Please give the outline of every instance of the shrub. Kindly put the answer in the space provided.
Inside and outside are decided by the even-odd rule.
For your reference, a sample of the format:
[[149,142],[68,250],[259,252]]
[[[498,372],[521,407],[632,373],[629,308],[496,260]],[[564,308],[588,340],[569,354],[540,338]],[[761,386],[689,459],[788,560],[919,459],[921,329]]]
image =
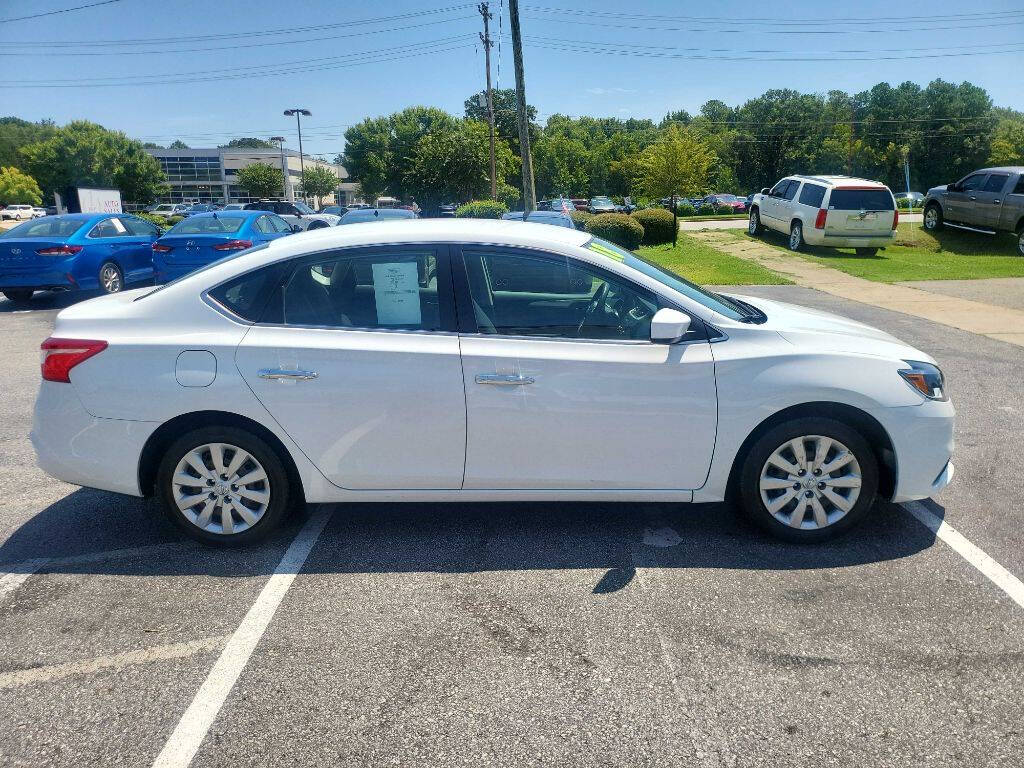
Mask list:
[[644,228],[638,221],[629,215],[616,213],[597,214],[586,222],[586,230],[596,236],[603,238],[629,250],[634,250],[640,245],[644,236]]
[[502,202],[490,200],[477,200],[462,205],[457,208],[455,215],[459,218],[475,218],[500,219],[502,215],[508,211],[508,207]]
[[169,227],[167,220],[162,216],[142,211],[140,211],[133,214],[139,218],[144,219],[152,223],[156,226],[165,229]]
[[736,212],[733,207],[728,205],[723,204],[719,204],[714,206],[716,214],[723,215],[730,215]]
[[706,216],[715,215],[716,211],[714,206],[708,203],[704,203],[699,206],[697,210],[697,215]]
[[696,215],[696,209],[690,202],[676,204],[677,216],[692,216]]
[[643,227],[642,245],[656,245],[673,242],[674,215],[666,209],[658,208],[656,209],[648,209],[634,212],[631,216]]
[[576,210],[577,211],[571,211],[569,214],[578,230],[587,230],[587,224],[595,215],[588,212]]
[[167,219],[168,226],[173,226],[182,221],[185,217],[175,215],[177,216],[172,216]]

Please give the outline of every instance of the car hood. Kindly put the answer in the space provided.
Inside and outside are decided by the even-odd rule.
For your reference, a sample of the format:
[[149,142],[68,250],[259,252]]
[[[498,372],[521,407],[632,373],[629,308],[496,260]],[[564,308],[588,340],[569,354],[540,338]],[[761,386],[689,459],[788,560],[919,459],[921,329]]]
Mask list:
[[787,341],[795,346],[808,351],[845,352],[906,360],[914,360],[936,364],[932,357],[890,334],[872,326],[830,313],[774,300],[727,293],[758,308],[768,316],[763,328],[775,331]]

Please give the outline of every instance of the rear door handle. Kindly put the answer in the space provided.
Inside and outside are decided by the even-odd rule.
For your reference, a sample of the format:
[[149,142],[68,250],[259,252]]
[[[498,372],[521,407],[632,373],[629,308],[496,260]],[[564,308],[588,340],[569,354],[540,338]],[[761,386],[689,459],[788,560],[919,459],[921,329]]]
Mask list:
[[284,369],[259,369],[258,376],[265,379],[302,380],[312,380],[318,378],[318,372],[306,370]]
[[476,383],[503,386],[520,386],[534,383],[535,379],[531,377],[513,374],[477,374],[475,378]]

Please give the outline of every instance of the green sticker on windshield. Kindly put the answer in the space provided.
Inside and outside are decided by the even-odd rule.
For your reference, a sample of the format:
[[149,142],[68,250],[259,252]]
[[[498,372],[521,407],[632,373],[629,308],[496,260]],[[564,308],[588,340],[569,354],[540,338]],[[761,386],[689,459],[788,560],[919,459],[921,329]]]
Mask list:
[[614,250],[592,239],[587,245],[586,247],[591,250],[621,263],[623,262],[628,254]]

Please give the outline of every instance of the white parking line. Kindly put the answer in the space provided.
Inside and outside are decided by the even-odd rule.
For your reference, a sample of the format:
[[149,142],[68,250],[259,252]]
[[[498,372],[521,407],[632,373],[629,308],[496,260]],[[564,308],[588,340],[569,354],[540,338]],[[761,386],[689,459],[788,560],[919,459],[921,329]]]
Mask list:
[[19,587],[33,574],[46,568],[59,567],[91,563],[114,559],[122,559],[174,549],[181,548],[184,544],[176,542],[162,544],[98,552],[60,558],[38,558],[0,565],[0,602]]
[[1024,583],[957,531],[944,520],[935,515],[922,502],[911,502],[904,505],[908,512],[973,566],[1022,608],[1024,608]]
[[267,583],[239,626],[233,634],[201,687],[153,764],[154,768],[186,768],[191,762],[279,606],[327,523],[332,507],[324,505],[318,508],[299,531]]
[[223,635],[193,641],[156,646],[85,660],[26,669],[0,674],[0,689],[58,680],[77,675],[89,675],[104,669],[121,669],[131,666],[162,660],[178,659],[221,648],[229,636]]

